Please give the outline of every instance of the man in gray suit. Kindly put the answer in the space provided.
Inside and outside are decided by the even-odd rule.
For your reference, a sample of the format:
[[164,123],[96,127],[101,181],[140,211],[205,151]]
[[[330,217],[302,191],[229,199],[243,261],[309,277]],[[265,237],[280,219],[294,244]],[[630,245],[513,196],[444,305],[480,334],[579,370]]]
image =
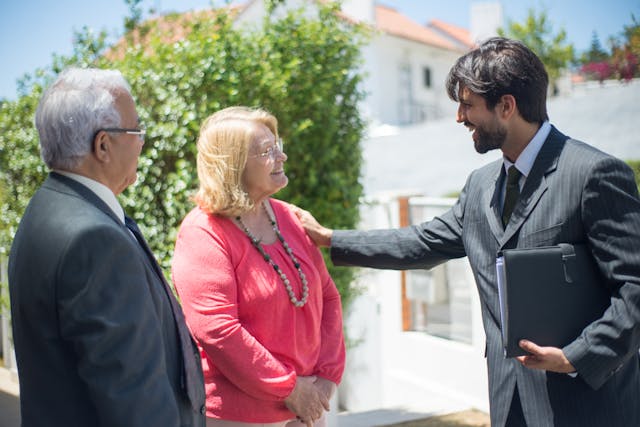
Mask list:
[[[320,245],[331,246],[331,256],[336,264],[391,269],[427,269],[453,258],[467,256],[474,274],[480,296],[485,330],[492,426],[621,426],[640,426],[640,381],[638,348],[640,344],[640,203],[632,171],[625,163],[590,146],[564,135],[549,123],[546,108],[548,77],[541,60],[522,43],[502,38],[493,38],[461,57],[451,69],[447,81],[447,92],[459,104],[457,120],[471,131],[476,151],[483,153],[496,148],[502,150],[503,158],[471,173],[456,204],[442,216],[416,226],[393,230],[361,231],[331,231],[321,226],[306,212],[299,213],[311,237]],[[610,305],[601,318],[588,325],[575,340],[562,348],[542,347],[524,339],[519,345],[530,355],[505,360],[501,344],[499,303],[495,263],[497,255],[503,249],[547,246],[559,243],[582,243],[588,246],[603,277],[603,285],[611,292]]]
[[35,121],[39,133],[42,159],[52,171],[28,205],[14,239],[9,259],[9,281],[13,334],[19,374],[22,426],[204,426],[204,388],[199,356],[185,324],[182,312],[137,226],[124,213],[116,197],[137,179],[137,161],[142,148],[144,135],[128,85],[118,71],[92,69],[71,69],[62,73],[40,99]]

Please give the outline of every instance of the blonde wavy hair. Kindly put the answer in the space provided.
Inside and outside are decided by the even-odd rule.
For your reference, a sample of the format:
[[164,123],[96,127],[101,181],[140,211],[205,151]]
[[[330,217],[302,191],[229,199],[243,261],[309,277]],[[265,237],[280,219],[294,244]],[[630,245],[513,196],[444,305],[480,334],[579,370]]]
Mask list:
[[270,113],[263,109],[240,106],[232,106],[219,111],[208,117],[202,124],[197,144],[197,170],[199,181],[199,188],[194,198],[197,205],[207,213],[228,216],[237,216],[252,209],[254,204],[243,187],[242,178],[248,156],[248,150],[255,133],[256,125],[261,124],[267,127],[277,137],[277,119]]

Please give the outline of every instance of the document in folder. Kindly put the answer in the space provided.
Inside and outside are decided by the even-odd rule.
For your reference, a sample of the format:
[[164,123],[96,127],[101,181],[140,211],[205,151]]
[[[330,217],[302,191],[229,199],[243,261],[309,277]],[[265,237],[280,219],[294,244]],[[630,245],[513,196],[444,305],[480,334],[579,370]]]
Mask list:
[[585,327],[601,316],[610,303],[610,295],[599,273],[589,250],[583,245],[561,244],[557,246],[504,250],[496,262],[497,269],[503,344],[505,357],[513,357],[528,354],[517,345],[521,339],[527,339],[541,346],[551,346],[561,348],[577,338]]

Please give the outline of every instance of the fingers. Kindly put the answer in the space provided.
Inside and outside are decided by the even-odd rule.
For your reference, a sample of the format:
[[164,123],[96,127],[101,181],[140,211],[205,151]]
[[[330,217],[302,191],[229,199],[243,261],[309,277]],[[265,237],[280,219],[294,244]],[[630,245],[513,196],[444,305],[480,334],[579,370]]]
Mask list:
[[519,341],[519,346],[524,350],[531,354],[536,355],[541,355],[543,352],[543,348],[530,341],[524,339]]
[[302,209],[296,206],[294,206],[293,209],[294,214],[300,219],[301,219],[304,214],[305,211]]
[[533,369],[538,369],[561,373],[575,372],[575,368],[566,357],[561,349],[556,347],[542,347],[528,340],[521,340],[519,344],[521,348],[529,353],[529,355],[517,357],[517,360],[525,367]]
[[296,415],[300,421],[312,427],[314,421],[321,418],[325,409],[328,410],[329,406],[329,402],[327,398],[315,384],[317,377],[313,376],[307,377],[297,377],[294,389],[290,395],[286,398],[284,402],[288,409]]
[[320,392],[319,394],[320,400],[320,402],[325,411],[330,411],[330,405],[329,401],[327,397],[324,393]]

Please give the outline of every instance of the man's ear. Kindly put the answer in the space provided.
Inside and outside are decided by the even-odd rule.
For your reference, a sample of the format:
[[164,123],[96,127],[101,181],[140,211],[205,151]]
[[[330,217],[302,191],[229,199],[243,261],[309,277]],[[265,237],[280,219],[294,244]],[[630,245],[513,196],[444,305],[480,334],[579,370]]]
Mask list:
[[109,155],[110,142],[109,135],[104,131],[99,131],[94,138],[93,143],[93,153],[99,161],[103,161],[108,159]]
[[499,102],[497,106],[498,108],[498,112],[502,118],[506,119],[510,118],[513,114],[517,112],[517,103],[514,96],[509,94],[506,94],[501,97]]

